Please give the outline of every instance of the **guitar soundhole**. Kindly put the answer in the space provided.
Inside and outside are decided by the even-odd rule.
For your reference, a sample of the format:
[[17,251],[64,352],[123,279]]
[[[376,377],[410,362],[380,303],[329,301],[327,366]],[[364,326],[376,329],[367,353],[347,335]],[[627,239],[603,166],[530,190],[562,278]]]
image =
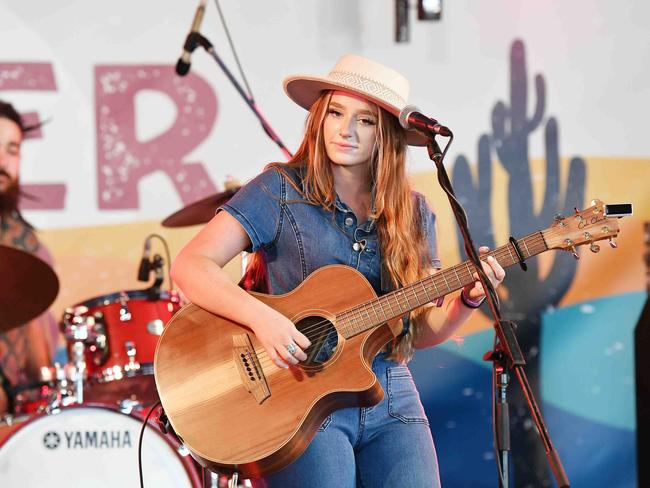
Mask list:
[[333,324],[328,320],[322,317],[315,316],[311,316],[302,319],[296,323],[296,327],[302,333],[311,341],[311,345],[304,351],[308,356],[307,360],[300,363],[304,366],[317,366],[322,364],[329,360],[335,352],[338,342],[338,336],[337,331]]

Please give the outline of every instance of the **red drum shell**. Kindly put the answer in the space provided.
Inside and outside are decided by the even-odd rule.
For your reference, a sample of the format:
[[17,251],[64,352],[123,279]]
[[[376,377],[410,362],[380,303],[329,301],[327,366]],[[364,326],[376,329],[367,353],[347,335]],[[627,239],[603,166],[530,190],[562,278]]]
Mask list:
[[[86,381],[83,398],[84,402],[114,403],[124,399],[138,400],[144,405],[151,405],[158,400],[153,373],[153,362],[158,339],[165,325],[180,307],[180,301],[177,295],[164,292],[153,292],[149,290],[133,290],[101,296],[87,300],[73,307],[71,314],[67,314],[62,327],[71,321],[93,323],[91,337],[85,344]],[[69,360],[73,361],[73,340],[67,336]],[[129,355],[130,350],[133,355],[132,359]]]

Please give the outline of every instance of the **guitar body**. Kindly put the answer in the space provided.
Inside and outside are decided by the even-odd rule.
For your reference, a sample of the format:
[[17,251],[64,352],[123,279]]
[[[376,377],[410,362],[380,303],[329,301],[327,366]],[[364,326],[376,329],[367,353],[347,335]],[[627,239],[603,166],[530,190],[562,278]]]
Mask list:
[[[257,298],[289,318],[311,339],[308,333],[328,325],[337,338],[334,352],[323,362],[310,362],[285,369],[279,368],[267,357],[264,349],[249,329],[190,304],[184,307],[170,320],[159,340],[155,360],[155,379],[163,406],[173,428],[200,464],[210,469],[225,472],[236,470],[244,477],[255,478],[277,471],[296,459],[306,448],[326,416],[336,409],[352,406],[371,406],[383,399],[383,391],[370,367],[374,355],[394,336],[389,325],[385,324],[347,339],[332,321],[337,313],[377,297],[365,277],[347,266],[332,265],[319,269],[292,292],[277,296],[252,294]],[[394,320],[390,326],[397,328]]]

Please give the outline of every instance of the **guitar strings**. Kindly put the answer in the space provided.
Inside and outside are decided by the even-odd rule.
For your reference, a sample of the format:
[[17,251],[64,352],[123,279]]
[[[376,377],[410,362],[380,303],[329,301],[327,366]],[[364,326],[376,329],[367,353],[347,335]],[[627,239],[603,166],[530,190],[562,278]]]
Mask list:
[[[354,314],[359,318],[365,322],[363,315],[362,309],[367,309],[369,305],[374,305],[391,294],[396,297],[401,293],[408,303],[408,296],[405,295],[410,292],[412,299],[418,296],[412,285],[409,285],[410,290],[400,289],[369,301],[355,306],[342,312],[336,316],[340,319],[344,319],[348,316],[354,320]],[[327,320],[323,320],[304,328],[301,332],[306,335],[316,332],[321,332],[327,330],[327,334],[332,329],[328,326],[331,322]],[[488,254],[493,255],[499,260],[505,262],[503,258],[512,256],[512,252],[507,249],[507,246],[503,246]],[[459,268],[461,272],[455,271],[457,275],[461,274],[463,278],[468,279],[471,277],[466,269],[468,263],[464,262],[453,266],[444,270],[443,272],[448,272],[455,268]],[[439,279],[441,275],[437,274],[420,281],[423,287],[426,281],[430,279],[435,288],[435,279]],[[535,247],[541,243],[539,237],[535,242],[531,239],[530,245]],[[456,290],[450,289],[445,293],[439,296],[443,296]],[[317,340],[323,338],[323,335],[315,337]],[[365,310],[366,315],[372,320],[367,310]],[[382,322],[388,320],[385,318],[378,321]],[[375,315],[379,317],[375,311]]]
[[[528,252],[531,257],[549,249],[546,242],[545,236],[552,237],[551,234],[566,234],[562,230],[549,229],[544,234],[541,232],[537,232],[518,241],[524,243]],[[356,314],[364,323],[365,319],[361,311],[380,299],[385,298],[386,295],[353,307],[338,314],[339,319],[345,316]],[[315,339],[321,339],[331,332],[330,321],[321,321],[306,327],[302,332],[319,332],[326,331],[326,334],[321,334]],[[506,262],[503,258],[508,257],[512,258],[512,252],[508,244],[496,249],[488,254],[497,257],[498,260]],[[447,272],[455,268],[467,267],[468,263],[464,262],[443,270]],[[399,292],[404,293],[404,298],[408,301],[408,297],[406,297],[404,289],[401,289],[394,292],[396,297]],[[265,350],[258,354],[263,358],[268,356]],[[409,286],[414,297],[418,295],[411,286]],[[529,253],[527,245],[534,249],[533,253]],[[462,268],[461,272],[466,278],[466,271]],[[518,261],[514,261],[506,266],[514,265]],[[437,274],[432,276],[432,279],[441,276]],[[366,309],[366,315],[373,321]],[[429,278],[420,281],[424,288],[424,281]],[[442,296],[447,294],[455,290],[450,290]],[[537,248],[541,243],[541,249]],[[377,326],[384,320],[380,320]]]
[[[441,274],[436,274],[409,285],[408,289],[403,288],[361,304],[357,305],[338,314],[338,318],[355,314],[360,317],[364,317],[361,309],[368,308],[369,305],[374,305],[392,295],[396,297],[402,294],[408,303],[408,298],[407,293],[410,293],[411,298],[416,298],[418,295],[414,288],[420,282],[423,288],[428,280],[429,288],[432,284],[436,289],[436,293],[439,293],[435,280],[440,281]],[[455,274],[471,282],[471,276],[467,269],[469,262],[463,262],[450,267],[440,273],[445,273],[454,270]],[[507,250],[507,245],[493,251],[488,255],[493,255],[500,261],[506,261],[502,258],[512,257],[512,251]],[[322,321],[310,325],[303,330],[308,333],[315,332],[319,326],[328,325],[330,321]],[[541,244],[540,239],[536,239],[537,242],[530,241],[531,247]],[[454,291],[447,285],[448,290],[438,296],[443,296]],[[372,319],[366,309],[366,315]],[[384,321],[389,319],[384,318],[379,320]],[[429,301],[436,300],[437,296]],[[442,282],[439,287],[443,288]]]
[[[339,317],[344,319],[349,318],[353,326],[355,320],[366,321],[366,317],[372,321],[375,314],[378,323],[402,314],[400,302],[406,301],[408,308],[414,308],[410,302],[409,298],[415,299],[419,306],[432,300],[431,293],[436,297],[443,296],[472,282],[473,270],[469,268],[469,263],[462,263],[445,270],[446,276],[452,276],[448,281],[444,276],[439,274],[430,279],[420,282],[420,286],[428,300],[422,302],[417,285],[400,290],[393,294],[393,303],[397,302],[398,313],[394,312],[391,300],[382,300],[386,297],[369,302],[369,306],[365,305],[354,307]],[[502,249],[492,254],[506,266],[510,264],[507,258],[514,262],[512,252],[507,249]],[[454,282],[453,274],[459,282],[459,287],[451,287],[448,282]],[[390,314],[385,311],[382,301],[386,302],[387,308],[390,310]],[[539,242],[535,243],[531,241],[530,244],[537,250]],[[445,293],[439,293],[442,287]],[[377,310],[378,304],[381,310]]]
[[[540,252],[531,253],[529,257],[539,253],[548,249],[542,232],[536,232],[519,240],[518,242],[524,242],[537,250],[537,246],[543,243],[543,247]],[[355,313],[361,317],[364,315],[361,309],[366,308],[376,302],[389,296],[391,294],[387,294],[339,313],[339,317]],[[495,256],[500,261],[504,261],[504,258],[508,257],[512,259],[513,253],[510,249],[510,244],[506,244],[487,254]],[[440,273],[448,273],[453,270],[458,276],[458,269],[463,276],[463,278],[467,278],[467,272],[465,269],[469,264],[468,260],[467,262],[459,263],[444,270]],[[330,321],[321,321],[306,327],[303,331],[309,333],[317,331],[319,326],[328,326]],[[390,293],[396,296],[401,293],[408,302],[406,294],[410,291],[403,288]],[[443,276],[437,273],[431,281],[438,293],[438,288],[434,282]],[[412,287],[416,282],[409,286],[412,299],[418,296]],[[546,231],[546,235],[553,233],[566,233],[563,231],[558,232],[553,228]],[[443,296],[455,290],[449,289],[446,293],[439,295]],[[420,281],[423,287],[425,283],[429,278]],[[516,260],[513,263],[508,265],[516,264]],[[366,315],[370,316],[366,310]]]
[[[553,227],[544,231],[538,231],[522,238],[516,242],[524,244],[529,258],[549,249],[546,237],[553,238],[566,233],[565,230]],[[310,325],[301,331],[304,335],[315,333],[320,334],[313,339],[317,340],[324,339],[332,330],[330,321],[324,320]],[[387,294],[351,308],[336,315],[340,319],[344,319],[355,314],[364,322],[363,314],[360,309],[366,308],[381,299],[386,298]],[[505,267],[511,266],[517,263],[513,258],[513,252],[510,248],[511,244],[506,244],[487,254],[496,257],[498,261],[506,262],[505,258],[509,258],[514,261]],[[460,268],[464,279],[467,273],[465,269],[470,263],[466,261],[444,269],[441,273],[448,272],[453,269],[457,275]],[[260,364],[277,366],[269,357],[267,352],[265,348],[261,352],[257,353]],[[431,279],[431,283],[437,288],[435,284],[436,277],[442,276],[437,273],[420,281],[424,288],[425,281]],[[408,303],[405,289],[401,289],[390,293],[396,296],[401,292]],[[414,298],[418,296],[411,285],[408,286]],[[529,253],[528,246],[532,247],[535,252]],[[441,297],[455,290],[450,290]],[[367,310],[366,314],[371,318]],[[602,225],[602,221],[597,224]]]
[[[301,332],[308,336],[314,334],[312,342],[324,339],[332,332],[331,322],[327,320],[322,320],[304,328]],[[536,232],[519,240],[518,242],[525,242],[525,247],[529,246],[536,250],[537,252],[530,254],[529,258],[547,249],[546,242],[544,236],[541,232]],[[387,294],[351,308],[337,314],[337,317],[344,320],[349,316],[357,315],[363,324],[365,321],[362,310],[387,297]],[[506,262],[504,258],[512,258],[513,253],[510,249],[511,244],[506,244],[487,254],[493,256],[499,261]],[[465,279],[468,276],[468,272],[465,268],[469,265],[468,261],[454,265],[440,272],[448,272],[453,269],[458,277],[458,268]],[[410,291],[414,298],[418,296],[412,285],[417,284],[416,282],[408,287],[411,289],[407,291],[403,288],[390,293],[396,297],[401,292],[408,303],[408,297],[405,295]],[[257,354],[260,364],[262,363],[275,365],[268,355],[266,348]],[[419,281],[424,288],[425,281],[430,279],[434,286],[436,277],[440,278],[441,274],[436,274]],[[439,296],[443,296],[456,290],[451,289],[446,293]],[[543,245],[540,252],[536,248],[541,244]],[[513,260],[512,264],[506,266],[514,265],[518,262]],[[373,321],[366,309],[366,315]],[[385,322],[387,320],[380,320],[379,323]]]

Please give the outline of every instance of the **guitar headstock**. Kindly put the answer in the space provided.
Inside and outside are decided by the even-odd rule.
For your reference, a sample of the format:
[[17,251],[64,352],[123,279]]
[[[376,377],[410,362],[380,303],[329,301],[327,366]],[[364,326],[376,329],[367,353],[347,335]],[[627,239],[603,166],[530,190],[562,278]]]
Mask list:
[[618,219],[632,214],[632,204],[612,204],[608,205],[599,200],[592,200],[592,206],[581,211],[576,209],[574,215],[566,217],[560,215],[556,216],[554,224],[542,232],[548,248],[566,250],[572,252],[577,259],[579,257],[576,251],[577,246],[589,244],[591,252],[598,252],[600,247],[596,242],[601,240],[608,239],[611,246],[616,247],[614,239],[619,233]]

